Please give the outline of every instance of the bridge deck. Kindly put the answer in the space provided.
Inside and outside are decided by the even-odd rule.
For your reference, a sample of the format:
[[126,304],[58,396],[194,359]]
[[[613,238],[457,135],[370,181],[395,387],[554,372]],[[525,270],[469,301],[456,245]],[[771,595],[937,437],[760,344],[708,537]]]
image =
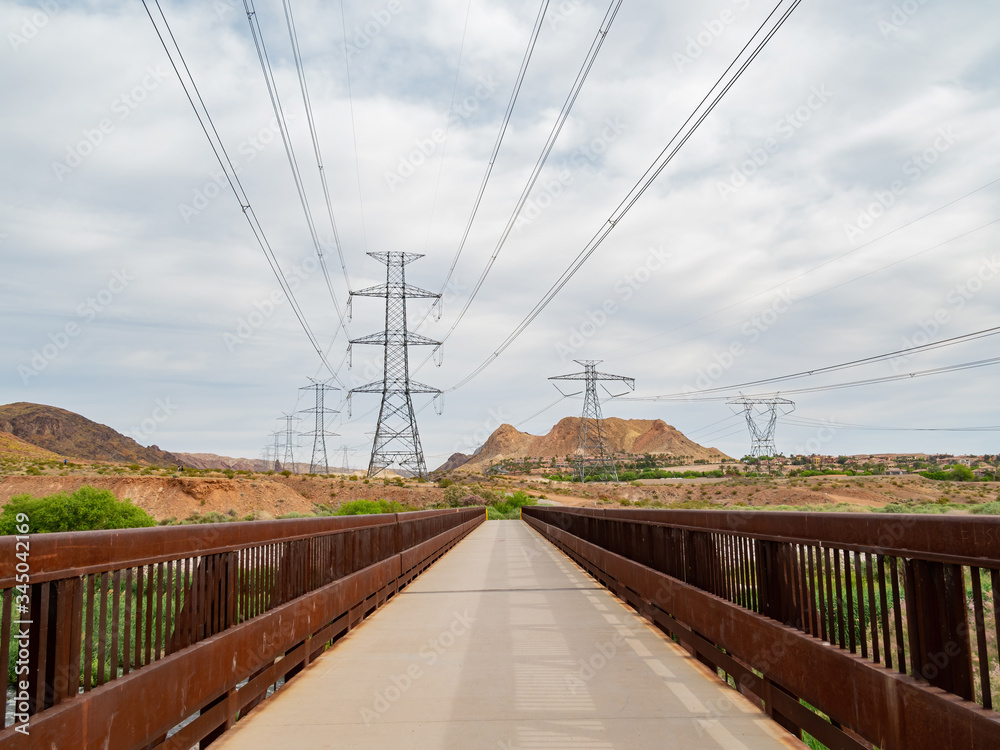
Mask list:
[[284,748],[484,748],[499,750],[538,748],[710,748],[743,749],[804,747],[582,572],[574,563],[520,521],[484,523],[450,553],[217,742],[219,749]]

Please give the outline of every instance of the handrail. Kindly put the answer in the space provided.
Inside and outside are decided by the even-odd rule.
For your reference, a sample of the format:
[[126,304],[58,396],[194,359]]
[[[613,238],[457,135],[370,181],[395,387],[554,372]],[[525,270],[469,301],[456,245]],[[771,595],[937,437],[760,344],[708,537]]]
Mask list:
[[[206,745],[380,605],[486,519],[481,507],[391,514],[30,535],[24,556],[24,538],[0,537],[0,665],[23,661],[24,671],[14,684],[14,723],[0,731],[0,747],[84,747],[122,749],[181,743]],[[149,688],[165,681],[175,687],[150,704]],[[185,723],[176,740],[166,735]],[[3,686],[11,686],[5,669]]]
[[997,638],[1000,621],[1000,519],[911,515],[603,509],[558,509],[533,506],[522,509],[524,519],[711,668],[722,671],[730,681],[795,735],[807,731],[829,747],[898,749],[957,747],[1000,748],[1000,715],[993,710],[996,688],[990,678],[1000,661]]

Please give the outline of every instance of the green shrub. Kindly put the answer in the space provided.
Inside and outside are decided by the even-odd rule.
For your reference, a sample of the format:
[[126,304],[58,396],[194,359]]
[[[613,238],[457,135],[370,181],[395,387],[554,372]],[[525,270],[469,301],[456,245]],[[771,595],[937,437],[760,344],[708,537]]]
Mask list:
[[25,494],[15,496],[5,505],[0,513],[0,534],[8,535],[16,533],[16,518],[21,512],[29,517],[30,533],[45,533],[89,530],[134,528],[156,526],[156,521],[146,511],[134,505],[128,500],[118,500],[109,490],[100,490],[85,485],[71,494],[59,493],[40,498]]
[[512,520],[521,518],[521,507],[528,505],[533,505],[537,504],[537,499],[519,490],[515,492],[510,496],[487,504],[487,516],[488,520]]
[[367,515],[385,513],[407,512],[415,509],[395,501],[359,499],[360,500],[343,502],[337,510],[337,515]]
[[1000,500],[979,505],[971,510],[971,513],[976,514],[996,515],[1000,515]]

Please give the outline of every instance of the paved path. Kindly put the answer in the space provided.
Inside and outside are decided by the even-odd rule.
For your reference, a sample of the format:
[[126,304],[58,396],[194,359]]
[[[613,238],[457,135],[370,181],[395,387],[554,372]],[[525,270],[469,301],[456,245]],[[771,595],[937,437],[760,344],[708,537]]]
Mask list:
[[575,564],[521,521],[486,522],[396,597],[213,745],[221,750],[316,748],[438,748],[504,750],[602,748],[660,748],[757,750],[765,748],[804,747],[586,575]]

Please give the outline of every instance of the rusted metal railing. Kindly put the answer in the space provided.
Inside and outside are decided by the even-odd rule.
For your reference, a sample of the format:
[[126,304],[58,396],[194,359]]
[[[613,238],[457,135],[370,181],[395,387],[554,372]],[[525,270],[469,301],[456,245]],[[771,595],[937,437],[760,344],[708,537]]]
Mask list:
[[[0,537],[0,656],[7,696],[0,747],[189,748],[199,743],[204,747],[453,546],[486,518],[481,508],[408,513],[37,535],[30,536],[27,555],[14,537]],[[29,601],[29,611],[18,612],[14,604]]]
[[1000,518],[906,515],[525,508],[524,519],[797,736],[806,731],[831,748],[917,749],[1000,748],[1000,716],[994,711],[1000,687],[998,628],[1000,621]]

